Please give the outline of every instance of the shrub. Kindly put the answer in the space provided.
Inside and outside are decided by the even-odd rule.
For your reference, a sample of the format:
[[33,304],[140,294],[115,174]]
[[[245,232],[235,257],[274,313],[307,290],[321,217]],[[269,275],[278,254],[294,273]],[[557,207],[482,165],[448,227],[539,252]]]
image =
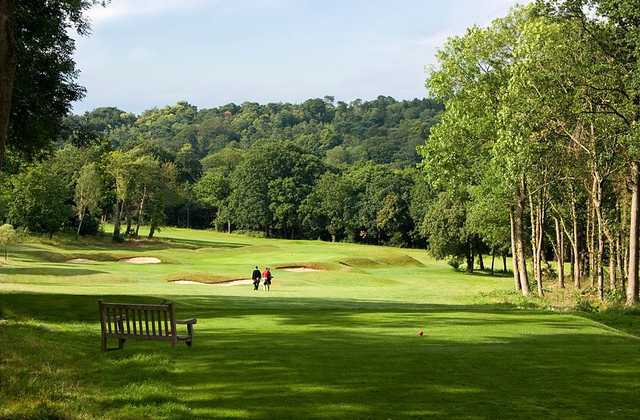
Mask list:
[[591,298],[590,287],[581,291],[577,291],[575,299],[575,309],[578,311],[591,313],[598,312],[598,306],[593,303]]
[[606,291],[605,295],[605,299],[607,303],[614,304],[619,305],[617,304],[622,304],[626,301],[626,296],[623,290],[617,289],[611,289]]
[[100,219],[91,216],[87,216],[84,220],[80,231],[80,235],[84,236],[89,235],[93,236],[97,235],[100,231],[101,226]]
[[456,271],[460,271],[460,266],[461,266],[463,262],[461,258],[457,257],[451,257],[447,262],[449,266],[450,266]]
[[265,233],[261,231],[247,230],[235,230],[234,233],[251,237],[258,238],[265,238],[266,234]]

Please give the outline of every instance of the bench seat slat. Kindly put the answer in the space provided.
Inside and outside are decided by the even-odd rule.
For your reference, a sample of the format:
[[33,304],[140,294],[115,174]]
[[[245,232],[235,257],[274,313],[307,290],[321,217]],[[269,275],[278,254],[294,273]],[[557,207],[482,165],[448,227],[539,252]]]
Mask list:
[[125,308],[133,309],[148,310],[167,310],[167,305],[163,304],[123,304],[107,303],[102,304],[106,307]]
[[111,334],[107,334],[106,336],[111,338],[134,339],[150,340],[167,341],[171,341],[173,337],[169,336],[161,336],[155,335],[157,336],[149,335],[150,336],[144,335],[136,335],[122,334],[115,333]]

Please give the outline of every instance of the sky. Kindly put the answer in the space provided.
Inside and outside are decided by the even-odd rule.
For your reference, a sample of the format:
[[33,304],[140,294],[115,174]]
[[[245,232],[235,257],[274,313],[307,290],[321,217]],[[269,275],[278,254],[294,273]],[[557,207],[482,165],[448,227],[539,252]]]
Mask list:
[[505,15],[511,7],[524,0],[151,0],[112,0],[106,8],[98,7],[88,11],[93,33],[86,37],[77,37],[76,61],[81,72],[78,80],[87,90],[86,98],[74,104],[74,111],[79,113],[103,106],[116,106],[126,111],[138,113],[154,107],[162,107],[183,100],[202,108],[218,106],[231,102],[301,102],[309,98],[329,95],[346,102],[359,98],[368,100],[382,94],[405,100],[426,96],[425,68],[434,64],[435,53],[449,36],[460,35],[471,25],[485,25],[495,18]]

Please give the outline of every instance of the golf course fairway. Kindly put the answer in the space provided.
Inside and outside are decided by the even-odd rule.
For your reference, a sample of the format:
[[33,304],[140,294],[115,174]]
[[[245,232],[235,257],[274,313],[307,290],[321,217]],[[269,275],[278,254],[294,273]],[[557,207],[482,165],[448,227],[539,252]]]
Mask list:
[[[513,289],[510,275],[462,274],[420,250],[310,241],[275,240],[184,229],[164,229],[158,241],[113,245],[107,240],[27,240],[10,252],[9,262],[0,266],[0,359],[0,418],[293,418],[381,418],[637,418],[640,414],[640,339],[628,331],[579,313],[546,311],[484,302],[482,295]],[[158,303],[164,300],[175,302],[179,318],[197,318],[193,348],[158,342],[128,341],[123,350],[101,353],[98,298],[110,302]],[[244,282],[227,285],[223,282],[248,279],[255,265],[272,267],[274,277],[271,291],[255,290]]]

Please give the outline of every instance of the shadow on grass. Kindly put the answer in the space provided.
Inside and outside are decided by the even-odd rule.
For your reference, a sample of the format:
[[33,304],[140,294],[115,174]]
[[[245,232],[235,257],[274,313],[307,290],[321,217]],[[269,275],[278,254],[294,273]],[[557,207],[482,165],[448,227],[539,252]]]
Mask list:
[[100,261],[116,261],[128,256],[132,257],[142,253],[146,253],[150,251],[160,251],[173,249],[180,250],[221,249],[235,249],[248,246],[248,244],[199,240],[177,239],[116,243],[97,239],[90,241],[76,241],[66,240],[42,241],[66,252],[56,252],[44,247],[29,243],[11,249],[11,255],[21,259],[33,261],[64,262],[76,258],[85,258]]
[[[598,329],[565,314],[523,311],[495,305],[439,305],[333,299],[313,299],[186,296],[173,299],[178,304],[179,316],[198,316],[194,347],[179,346],[174,350],[164,343],[129,342],[122,352],[99,353],[99,327],[97,323],[97,296],[12,293],[0,296],[0,306],[10,318],[34,319],[61,326],[54,330],[43,330],[31,324],[0,327],[0,339],[9,344],[0,349],[2,372],[25,379],[7,387],[9,398],[41,398],[23,371],[50,373],[44,366],[56,366],[61,371],[49,378],[52,386],[58,378],[79,383],[77,393],[65,396],[68,411],[83,405],[89,416],[99,414],[109,417],[230,418],[421,418],[426,416],[492,418],[635,418],[639,413],[635,398],[640,387],[640,355],[636,339]],[[424,316],[446,333],[417,337],[412,329]],[[124,302],[157,302],[163,298],[121,295],[100,297],[106,300]]]
[[478,277],[499,278],[509,278],[513,276],[511,272],[506,272],[496,270],[493,275],[491,272],[486,270],[484,271],[475,270],[473,273],[461,272],[464,274],[468,276]]
[[110,235],[103,235],[95,237],[87,237],[77,240],[73,237],[62,237],[50,243],[63,249],[72,250],[80,250],[89,248],[93,249],[108,250],[154,250],[177,249],[216,248],[236,248],[248,245],[243,243],[209,240],[190,239],[158,237],[150,240],[143,238],[126,240],[122,242],[113,242]]
[[103,274],[105,272],[91,269],[71,268],[45,267],[0,267],[0,275],[25,275],[48,276],[62,276],[66,277],[75,276],[85,276],[99,274]]

